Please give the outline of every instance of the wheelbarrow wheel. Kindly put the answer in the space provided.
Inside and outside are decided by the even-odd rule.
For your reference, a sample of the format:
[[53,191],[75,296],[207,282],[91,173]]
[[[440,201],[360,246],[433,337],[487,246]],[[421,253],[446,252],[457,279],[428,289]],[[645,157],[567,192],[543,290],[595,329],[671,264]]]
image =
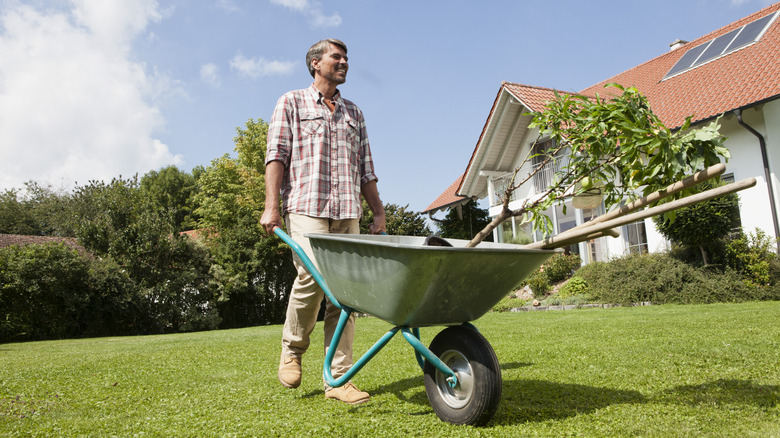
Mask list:
[[456,373],[458,382],[455,387],[450,387],[447,376],[427,361],[424,368],[424,379],[427,396],[435,412],[439,418],[450,423],[462,425],[484,425],[491,419],[497,409],[501,397],[502,383],[500,368],[496,355],[489,343],[478,331],[466,326],[453,326],[442,331],[431,342],[429,349]]

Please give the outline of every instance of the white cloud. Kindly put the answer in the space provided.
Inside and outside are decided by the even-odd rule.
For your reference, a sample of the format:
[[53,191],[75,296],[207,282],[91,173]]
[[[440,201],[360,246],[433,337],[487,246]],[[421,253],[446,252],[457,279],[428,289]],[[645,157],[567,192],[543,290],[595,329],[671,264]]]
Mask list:
[[142,31],[150,21],[156,22],[163,18],[156,0],[130,0],[116,1],[94,0],[73,0],[73,14],[78,24],[85,26],[95,38],[95,42],[101,42],[109,48],[126,48],[130,41]]
[[218,7],[228,12],[239,12],[240,8],[233,3],[233,1],[229,0],[218,0],[217,3],[217,7]]
[[37,10],[30,6],[12,3],[0,15],[0,111],[0,189],[20,187],[22,182],[31,180],[71,185],[75,182],[84,184],[91,179],[106,180],[121,175],[127,177],[169,164],[182,164],[182,157],[172,154],[167,146],[153,136],[163,126],[163,118],[153,100],[177,92],[178,82],[156,72],[147,73],[145,65],[132,60],[131,43],[149,24],[162,18],[155,1],[123,0],[74,0],[70,11]]
[[304,11],[309,8],[309,0],[271,0],[271,3],[287,7],[294,10],[300,11]]
[[212,63],[208,63],[201,66],[200,71],[200,77],[202,81],[214,87],[220,87],[221,83],[218,66]]
[[338,27],[342,21],[340,15],[336,12],[328,16],[322,10],[322,4],[316,1],[302,0],[271,0],[272,4],[283,6],[303,14],[308,17],[311,25],[316,28]]
[[262,57],[248,58],[239,53],[230,60],[230,64],[231,68],[240,74],[255,79],[266,76],[281,75],[291,74],[294,70],[296,63],[292,62],[272,61],[268,61]]

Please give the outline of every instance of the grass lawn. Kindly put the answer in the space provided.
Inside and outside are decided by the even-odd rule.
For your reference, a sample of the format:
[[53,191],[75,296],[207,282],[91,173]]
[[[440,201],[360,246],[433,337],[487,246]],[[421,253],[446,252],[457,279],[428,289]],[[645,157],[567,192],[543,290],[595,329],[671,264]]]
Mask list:
[[[488,314],[475,323],[491,343],[502,365],[503,398],[493,421],[483,428],[453,426],[439,421],[427,401],[421,372],[410,348],[399,335],[354,378],[355,383],[372,394],[371,402],[355,407],[324,399],[321,382],[322,334],[318,325],[310,351],[304,358],[304,382],[298,390],[285,390],[276,380],[281,326],[271,326],[175,335],[55,341],[0,345],[0,436],[326,436],[586,436],[780,436],[780,302],[624,308]],[[390,327],[373,317],[358,320],[355,351],[363,353]],[[422,329],[423,340],[428,343],[441,328]]]

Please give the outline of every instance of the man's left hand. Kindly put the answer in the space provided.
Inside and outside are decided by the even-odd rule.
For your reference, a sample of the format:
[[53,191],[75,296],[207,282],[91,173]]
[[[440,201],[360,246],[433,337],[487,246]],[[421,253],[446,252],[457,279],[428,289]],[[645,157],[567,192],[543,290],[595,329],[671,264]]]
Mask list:
[[372,234],[387,234],[386,226],[386,222],[384,217],[375,217],[373,223],[369,224],[369,229]]

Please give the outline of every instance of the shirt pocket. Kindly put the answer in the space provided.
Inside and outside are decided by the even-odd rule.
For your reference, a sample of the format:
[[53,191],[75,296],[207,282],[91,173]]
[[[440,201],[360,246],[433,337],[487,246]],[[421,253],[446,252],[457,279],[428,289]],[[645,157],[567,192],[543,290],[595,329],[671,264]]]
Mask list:
[[360,131],[357,123],[354,119],[348,118],[346,121],[346,139],[352,150],[356,152],[359,148],[360,144]]
[[317,135],[321,135],[325,133],[325,121],[323,115],[317,112],[302,112],[300,115],[300,125],[302,134],[306,136]]

